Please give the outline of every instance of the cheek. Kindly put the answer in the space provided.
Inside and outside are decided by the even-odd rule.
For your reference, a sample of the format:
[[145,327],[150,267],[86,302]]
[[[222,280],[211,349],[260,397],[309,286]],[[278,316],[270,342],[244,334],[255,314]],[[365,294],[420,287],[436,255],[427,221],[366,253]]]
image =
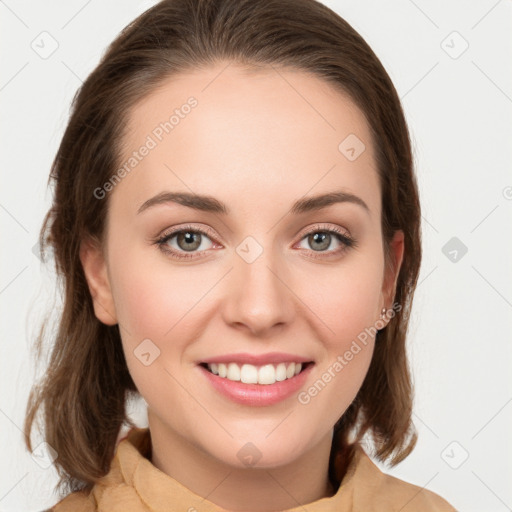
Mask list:
[[161,411],[191,407],[187,402],[182,389],[172,376],[180,380],[181,364],[190,340],[195,338],[197,328],[197,317],[193,315],[199,308],[198,302],[205,292],[194,286],[194,280],[182,269],[173,272],[139,262],[134,257],[130,262],[127,257],[116,270],[116,287],[114,297],[125,357],[129,372],[138,390],[152,408]]
[[[336,404],[333,419],[338,418],[346,409],[355,397],[367,373],[372,358],[375,338],[380,311],[379,305],[382,279],[383,263],[377,258],[360,256],[339,266],[334,272],[316,271],[307,281],[316,285],[301,288],[301,297],[317,318],[318,336],[322,341],[325,356],[318,370],[318,379],[310,389],[305,390],[302,403],[313,402],[313,397],[321,394],[322,398],[316,401],[312,408],[318,407],[318,415],[327,403]],[[319,393],[325,388],[326,392]]]
[[[139,390],[145,396],[144,388],[155,389],[156,379],[170,379],[163,372],[163,366],[173,372],[174,366],[179,364],[187,342],[187,335],[192,336],[193,309],[203,294],[194,284],[194,280],[186,269],[177,269],[171,273],[168,265],[160,265],[148,264],[148,258],[142,251],[111,252],[112,269],[111,274],[113,295],[126,361],[130,372]],[[144,358],[156,361],[145,367],[142,354],[151,354]],[[142,353],[142,347],[147,347]]]
[[[325,326],[326,340],[330,346],[342,350],[365,329],[374,326],[380,312],[380,300],[382,281],[383,263],[377,258],[359,256],[345,262],[335,269],[314,269],[314,274],[310,274],[307,281],[302,281],[302,289],[301,293],[304,301],[318,317]],[[305,287],[305,282],[311,283]]]
[[[125,328],[125,335],[159,339],[171,336],[175,325],[182,326],[182,322],[186,323],[186,313],[199,299],[197,281],[193,276],[194,271],[184,267],[171,270],[170,264],[166,263],[162,255],[162,262],[155,262],[141,251],[134,251],[117,258],[118,264],[113,266],[112,280],[115,285],[113,292],[117,316],[120,324]],[[113,253],[111,261],[117,256]]]

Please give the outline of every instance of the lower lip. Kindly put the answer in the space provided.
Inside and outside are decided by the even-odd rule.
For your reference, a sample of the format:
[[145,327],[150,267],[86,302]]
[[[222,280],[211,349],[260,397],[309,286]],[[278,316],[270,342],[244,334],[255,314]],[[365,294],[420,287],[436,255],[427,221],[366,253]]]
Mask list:
[[274,404],[284,400],[298,391],[304,384],[314,364],[310,362],[307,367],[298,374],[291,378],[283,381],[278,381],[273,384],[266,385],[256,384],[247,384],[240,381],[233,381],[214,374],[204,367],[200,365],[198,367],[215,389],[235,402],[243,405],[260,406],[265,406]]

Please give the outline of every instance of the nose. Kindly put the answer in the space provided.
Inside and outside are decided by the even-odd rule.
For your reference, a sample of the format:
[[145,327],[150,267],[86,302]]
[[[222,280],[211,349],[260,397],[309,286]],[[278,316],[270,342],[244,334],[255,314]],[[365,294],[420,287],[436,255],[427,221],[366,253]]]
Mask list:
[[294,314],[293,301],[294,296],[288,284],[287,273],[279,262],[270,255],[271,251],[265,251],[254,261],[249,263],[235,254],[235,263],[227,284],[228,288],[223,310],[225,320],[227,324],[240,330],[246,330],[255,336],[262,337],[268,336],[277,329],[284,329],[286,325],[291,323]]

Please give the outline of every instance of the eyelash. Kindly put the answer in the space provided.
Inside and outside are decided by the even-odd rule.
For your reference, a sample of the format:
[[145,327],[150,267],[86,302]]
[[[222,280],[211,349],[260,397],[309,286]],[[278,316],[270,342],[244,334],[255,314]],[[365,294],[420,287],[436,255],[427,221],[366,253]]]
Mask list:
[[[166,244],[170,239],[179,234],[188,232],[197,233],[207,236],[208,238],[215,239],[213,235],[212,230],[195,227],[188,225],[172,231],[165,233],[153,242],[158,245],[160,250],[171,257],[180,260],[196,258],[195,252],[185,253],[171,249]],[[311,257],[316,258],[325,258],[334,255],[338,255],[350,249],[358,246],[357,241],[353,238],[335,227],[331,227],[327,228],[323,226],[317,226],[316,228],[303,234],[300,240],[301,241],[308,236],[317,233],[322,233],[333,234],[339,242],[343,244],[343,248],[333,251],[310,251],[314,253],[316,252],[320,254],[312,254]],[[329,256],[322,255],[327,253]]]

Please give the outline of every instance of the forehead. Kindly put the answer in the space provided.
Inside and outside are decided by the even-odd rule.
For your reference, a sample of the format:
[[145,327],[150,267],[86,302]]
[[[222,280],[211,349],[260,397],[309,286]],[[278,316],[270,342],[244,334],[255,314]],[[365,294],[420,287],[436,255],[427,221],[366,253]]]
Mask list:
[[379,188],[370,130],[364,116],[348,96],[314,75],[299,70],[267,67],[256,70],[244,69],[232,63],[221,63],[206,69],[199,69],[171,77],[148,96],[139,101],[129,112],[121,165],[126,164],[132,155],[144,146],[152,148],[140,156],[115,190],[111,200],[129,202],[133,211],[150,196],[165,190],[191,191],[215,196],[227,203],[245,206],[264,198],[274,200],[274,204],[290,203],[303,196],[341,188],[360,196],[375,209],[379,208]]

